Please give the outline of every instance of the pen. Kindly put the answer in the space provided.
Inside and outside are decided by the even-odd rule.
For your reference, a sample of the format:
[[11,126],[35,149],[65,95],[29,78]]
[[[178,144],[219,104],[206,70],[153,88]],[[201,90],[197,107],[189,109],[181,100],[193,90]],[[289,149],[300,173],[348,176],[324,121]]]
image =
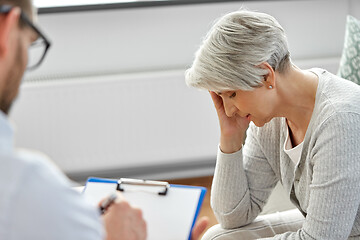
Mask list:
[[102,202],[100,206],[100,210],[101,214],[104,214],[105,212],[111,204],[113,204],[117,198],[117,194],[115,193],[114,193],[110,195],[107,199]]

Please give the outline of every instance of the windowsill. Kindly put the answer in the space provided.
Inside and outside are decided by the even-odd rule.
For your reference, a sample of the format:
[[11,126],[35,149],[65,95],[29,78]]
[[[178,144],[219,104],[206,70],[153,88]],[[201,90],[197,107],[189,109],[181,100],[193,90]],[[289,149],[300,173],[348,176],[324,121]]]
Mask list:
[[[100,10],[120,9],[133,8],[157,7],[166,6],[186,5],[195,4],[206,4],[213,3],[236,2],[243,2],[245,1],[233,0],[221,0],[223,1],[217,0],[163,0],[159,1],[147,1],[127,2],[115,3],[95,4],[87,5],[67,6],[45,7],[40,7],[37,13],[42,14],[56,13],[65,12],[91,11]],[[247,1],[260,1],[258,0],[244,0]]]

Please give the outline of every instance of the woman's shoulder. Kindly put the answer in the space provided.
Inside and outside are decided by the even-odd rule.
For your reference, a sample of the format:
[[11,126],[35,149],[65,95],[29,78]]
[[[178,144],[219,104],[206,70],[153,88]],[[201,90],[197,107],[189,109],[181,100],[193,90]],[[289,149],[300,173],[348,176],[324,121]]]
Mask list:
[[312,120],[316,123],[315,125],[319,126],[325,121],[330,118],[343,116],[355,117],[360,114],[360,86],[348,80],[342,78],[324,70],[322,71],[316,70],[319,77],[319,84],[317,92],[315,104],[313,112]]

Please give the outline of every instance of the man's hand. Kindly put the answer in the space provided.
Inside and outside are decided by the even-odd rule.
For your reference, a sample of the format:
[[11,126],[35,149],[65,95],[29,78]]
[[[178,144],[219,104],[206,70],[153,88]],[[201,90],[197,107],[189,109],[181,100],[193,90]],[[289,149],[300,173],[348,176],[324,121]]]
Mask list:
[[209,221],[208,217],[202,217],[196,222],[194,227],[192,231],[191,240],[198,240],[200,236],[204,231],[208,225]]
[[107,235],[106,240],[145,240],[147,235],[146,224],[144,218],[143,220],[142,212],[140,209],[132,207],[124,198],[119,192],[118,196],[113,204],[109,206],[105,213],[103,214],[103,218]]

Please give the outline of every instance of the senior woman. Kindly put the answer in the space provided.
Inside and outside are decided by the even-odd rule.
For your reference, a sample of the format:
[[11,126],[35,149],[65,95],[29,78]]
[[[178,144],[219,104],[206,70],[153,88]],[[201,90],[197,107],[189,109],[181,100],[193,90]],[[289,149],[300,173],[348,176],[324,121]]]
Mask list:
[[[186,72],[186,82],[190,86],[209,90],[218,115],[221,135],[211,195],[212,208],[220,224],[212,228],[205,234],[204,239],[257,239],[261,238],[280,239],[360,239],[360,87],[352,82],[340,78],[325,70],[316,68],[307,70],[298,69],[291,61],[286,37],[283,29],[275,19],[267,14],[244,10],[240,10],[224,16],[217,21],[207,35],[196,54],[193,64]],[[272,190],[279,180],[291,200],[299,210],[256,218],[262,210]]]

